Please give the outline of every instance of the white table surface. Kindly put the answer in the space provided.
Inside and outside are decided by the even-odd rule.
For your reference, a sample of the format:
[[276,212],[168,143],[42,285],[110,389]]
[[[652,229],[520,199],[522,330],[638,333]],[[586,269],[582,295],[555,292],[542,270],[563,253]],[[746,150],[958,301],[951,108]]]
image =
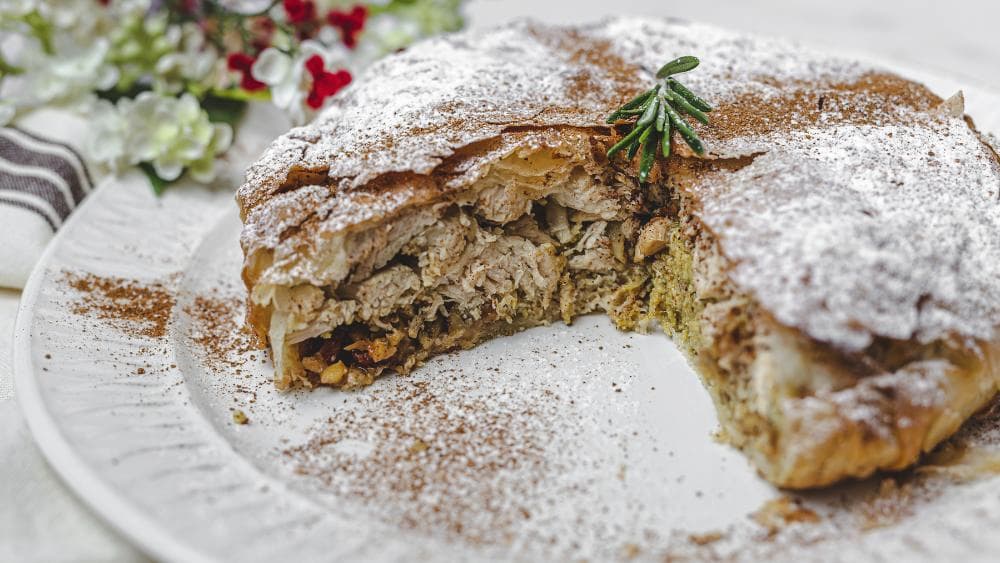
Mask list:
[[[873,55],[915,67],[921,67],[955,75],[968,82],[1000,88],[1000,3],[993,0],[951,0],[947,2],[924,0],[839,0],[833,3],[808,0],[714,0],[678,2],[674,0],[555,1],[547,0],[473,0],[466,9],[472,26],[482,26],[524,15],[555,22],[591,21],[612,14],[667,15],[700,20],[742,30],[787,36],[815,45]],[[0,289],[0,561],[139,561],[144,557],[91,515],[56,478],[30,440],[15,402],[11,379],[11,340],[19,296],[17,291]]]

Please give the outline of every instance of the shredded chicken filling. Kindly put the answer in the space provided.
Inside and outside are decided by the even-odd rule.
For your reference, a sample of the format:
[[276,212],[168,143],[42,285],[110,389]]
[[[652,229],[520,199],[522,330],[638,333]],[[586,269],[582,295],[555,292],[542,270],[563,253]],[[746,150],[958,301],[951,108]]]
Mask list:
[[[641,329],[655,319],[696,354],[702,301],[696,296],[693,266],[693,229],[679,222],[678,202],[670,189],[657,183],[639,189],[631,175],[579,157],[589,151],[571,144],[552,147],[526,146],[493,164],[472,189],[449,200],[410,210],[385,224],[336,237],[314,252],[321,273],[337,272],[333,284],[263,285],[257,302],[270,302],[272,310],[270,335],[280,373],[279,387],[302,385],[364,386],[385,370],[405,373],[430,356],[450,350],[472,347],[486,339],[558,320],[570,323],[575,316],[604,311],[624,330]],[[585,134],[579,142],[590,145]]]
[[534,204],[529,212],[504,225],[488,222],[455,204],[444,210],[440,218],[409,239],[390,262],[365,279],[323,289],[304,284],[292,289],[288,297],[292,321],[287,342],[296,345],[306,379],[313,384],[356,386],[366,384],[384,370],[407,371],[431,354],[474,345],[486,338],[561,319],[568,322],[577,315],[598,311],[621,311],[623,318],[640,319],[639,302],[615,294],[625,287],[637,294],[645,291],[645,272],[632,261],[635,221],[608,221],[568,209],[551,199]]

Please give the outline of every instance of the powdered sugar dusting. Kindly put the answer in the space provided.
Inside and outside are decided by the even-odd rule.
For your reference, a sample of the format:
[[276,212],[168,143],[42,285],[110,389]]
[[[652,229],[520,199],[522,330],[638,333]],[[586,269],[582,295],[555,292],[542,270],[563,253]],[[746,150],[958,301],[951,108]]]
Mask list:
[[668,20],[628,18],[617,18],[591,29],[594,34],[613,42],[617,54],[644,69],[643,80],[650,82],[654,73],[666,60],[684,54],[694,54],[703,62],[696,71],[684,75],[682,79],[687,86],[717,104],[747,92],[765,96],[769,92],[781,92],[787,85],[798,81],[821,82],[849,82],[872,70],[853,61],[827,56],[781,39],[740,34],[711,25],[672,19]]
[[852,349],[867,347],[873,335],[903,340],[914,338],[927,342],[954,334],[990,340],[1000,315],[1000,244],[1000,171],[995,158],[960,119],[941,116],[917,117],[908,125],[814,127],[775,138],[768,152],[728,178],[699,188],[704,204],[702,219],[720,235],[726,255],[738,262],[733,279],[756,294],[781,322],[802,328],[815,337]]

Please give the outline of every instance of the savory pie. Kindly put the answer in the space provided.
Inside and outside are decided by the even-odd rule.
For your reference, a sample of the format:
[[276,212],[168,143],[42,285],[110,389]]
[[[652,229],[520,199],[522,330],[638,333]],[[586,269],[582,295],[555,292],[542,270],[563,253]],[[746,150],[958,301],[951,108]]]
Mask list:
[[[921,85],[877,69],[809,52],[783,42],[744,36],[702,25],[650,19],[618,19],[586,27],[549,27],[523,21],[486,33],[464,33],[428,41],[378,63],[313,123],[281,136],[251,169],[239,194],[251,325],[273,352],[277,387],[364,386],[385,372],[407,372],[434,354],[473,346],[485,339],[592,312],[605,312],[625,331],[659,324],[683,347],[715,400],[725,439],[745,452],[765,477],[779,486],[803,488],[905,467],[949,435],[999,391],[1000,365],[1000,161],[964,114],[961,95],[943,101]],[[702,58],[702,66],[684,81],[715,106],[710,125],[696,127],[709,152],[702,158],[676,142],[673,157],[659,160],[647,185],[638,184],[635,163],[605,154],[625,130],[604,124],[609,113],[647,87],[661,62],[689,52]]]

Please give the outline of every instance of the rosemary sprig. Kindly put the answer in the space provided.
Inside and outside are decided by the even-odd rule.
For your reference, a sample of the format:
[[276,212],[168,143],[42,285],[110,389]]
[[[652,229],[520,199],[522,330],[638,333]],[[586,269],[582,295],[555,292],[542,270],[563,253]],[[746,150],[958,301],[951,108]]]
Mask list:
[[672,132],[676,131],[690,148],[698,155],[704,154],[704,146],[694,130],[681,115],[685,114],[706,125],[710,119],[705,115],[713,109],[707,102],[693,93],[672,76],[695,69],[701,62],[694,56],[684,56],[669,62],[659,69],[656,75],[657,82],[654,87],[637,96],[622,106],[608,117],[607,123],[611,124],[638,116],[633,129],[608,150],[607,157],[611,158],[620,151],[625,150],[629,161],[640,153],[639,182],[646,184],[658,151],[665,157],[670,157]]

